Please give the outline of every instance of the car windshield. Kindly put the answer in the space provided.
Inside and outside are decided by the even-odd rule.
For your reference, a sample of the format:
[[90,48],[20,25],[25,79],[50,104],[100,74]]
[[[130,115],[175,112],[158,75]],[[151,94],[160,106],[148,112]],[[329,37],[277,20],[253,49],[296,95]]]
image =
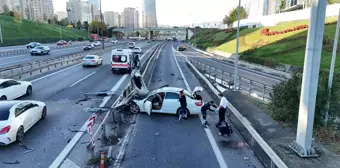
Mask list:
[[112,57],[112,61],[115,62],[127,62],[127,56],[123,55],[113,55]]
[[83,59],[94,59],[94,56],[87,56]]
[[35,49],[44,49],[44,48],[40,46],[36,46],[38,47],[35,47]]

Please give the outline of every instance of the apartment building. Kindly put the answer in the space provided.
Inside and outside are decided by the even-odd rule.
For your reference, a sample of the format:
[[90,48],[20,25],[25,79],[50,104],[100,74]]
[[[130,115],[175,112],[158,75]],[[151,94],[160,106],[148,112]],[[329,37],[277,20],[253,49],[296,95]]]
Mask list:
[[89,3],[84,1],[78,0],[68,0],[70,1],[66,3],[66,7],[68,10],[67,14],[68,18],[71,23],[75,23],[79,21],[83,22],[86,21],[89,23],[93,22],[92,21],[92,8],[91,4],[87,4]]

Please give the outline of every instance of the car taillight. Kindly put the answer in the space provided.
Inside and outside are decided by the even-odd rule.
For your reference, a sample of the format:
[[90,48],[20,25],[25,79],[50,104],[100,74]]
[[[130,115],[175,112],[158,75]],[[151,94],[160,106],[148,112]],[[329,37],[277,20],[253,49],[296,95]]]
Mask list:
[[9,125],[5,127],[0,130],[0,134],[3,134],[8,133],[11,127],[10,125]]
[[198,106],[202,106],[202,102],[195,102],[195,105]]

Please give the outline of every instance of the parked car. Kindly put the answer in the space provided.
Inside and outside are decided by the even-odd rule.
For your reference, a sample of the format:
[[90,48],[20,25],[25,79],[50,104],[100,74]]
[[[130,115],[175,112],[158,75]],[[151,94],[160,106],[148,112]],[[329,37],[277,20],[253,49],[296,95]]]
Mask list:
[[26,45],[26,47],[27,49],[34,48],[37,46],[41,46],[41,43],[36,42],[32,42]]
[[84,67],[91,66],[97,66],[102,65],[102,57],[101,57],[97,55],[88,55],[84,57],[82,62],[82,66]]
[[45,103],[38,101],[34,101],[26,100],[24,101],[1,101],[0,104],[0,146],[8,145],[16,141],[20,142],[24,139],[24,134],[31,128],[40,120],[45,118],[47,113],[47,109]]
[[57,42],[58,47],[60,45],[67,45],[68,43],[68,42],[64,40],[61,40]]
[[42,55],[49,54],[50,52],[50,48],[47,46],[38,46],[36,47],[32,49],[31,48],[30,54],[33,55]]
[[11,79],[0,79],[0,100],[13,100],[17,98],[21,97],[25,95],[28,96],[32,94],[32,84],[31,82],[23,81],[19,81]]
[[89,44],[83,47],[84,52],[85,51],[87,51],[93,49],[95,47],[91,44]]

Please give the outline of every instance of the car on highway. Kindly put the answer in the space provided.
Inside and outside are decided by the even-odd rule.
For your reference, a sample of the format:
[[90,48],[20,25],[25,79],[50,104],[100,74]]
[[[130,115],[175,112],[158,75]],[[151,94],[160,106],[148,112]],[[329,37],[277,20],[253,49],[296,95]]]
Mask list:
[[101,42],[99,41],[94,41],[92,44],[95,46],[100,46],[101,44]]
[[148,39],[147,43],[151,43],[153,41],[149,40]]
[[131,49],[135,48],[135,42],[129,42],[128,45],[129,48]]
[[119,42],[115,39],[111,41],[113,42],[111,43],[115,43]]
[[60,45],[67,45],[68,43],[68,42],[64,40],[61,40],[57,42],[58,47]]
[[182,51],[186,50],[186,47],[183,45],[179,45],[177,48],[178,51]]
[[46,104],[42,102],[38,101],[24,100],[26,101],[1,101],[0,104],[0,146],[8,145],[14,142],[20,142],[24,139],[24,134],[31,128],[40,120],[46,118],[47,111]]
[[50,48],[47,46],[38,46],[30,50],[30,54],[33,55],[42,55],[49,54],[50,52]]
[[36,42],[32,42],[26,45],[26,47],[27,49],[34,48],[37,46],[41,46],[41,43]]
[[123,72],[121,71],[125,72],[130,73],[134,67],[133,60],[133,56],[131,50],[132,49],[113,49],[111,55],[111,69],[112,73]]
[[175,87],[171,87],[167,85],[155,90],[150,91],[146,94],[143,92],[135,92],[135,94],[132,94],[127,97],[127,101],[130,107],[130,112],[133,113],[145,112],[150,115],[152,111],[152,113],[178,114],[180,109],[179,94],[180,91],[183,91],[186,97],[188,114],[191,115],[200,114],[203,103],[201,96],[196,93],[203,92],[203,88],[199,86],[195,88],[192,93],[182,88]]
[[82,61],[82,65],[83,67],[92,66],[97,66],[102,65],[102,61],[103,61],[101,56],[95,55],[88,55],[84,57]]
[[85,51],[86,51],[90,50],[94,48],[93,44],[89,44],[83,47],[84,52]]
[[31,82],[23,81],[19,81],[11,79],[0,79],[0,100],[13,100],[20,97],[25,96],[25,95],[28,96],[32,94],[32,84]]
[[135,54],[141,54],[142,52],[142,51],[141,47],[136,47],[132,49],[132,52]]

